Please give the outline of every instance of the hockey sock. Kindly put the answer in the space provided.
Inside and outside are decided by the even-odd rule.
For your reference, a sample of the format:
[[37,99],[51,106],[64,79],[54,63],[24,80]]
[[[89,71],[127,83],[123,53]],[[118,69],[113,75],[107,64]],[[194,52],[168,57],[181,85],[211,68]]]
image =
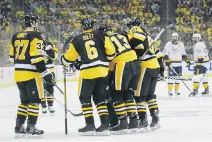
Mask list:
[[35,103],[33,104],[29,104],[28,106],[28,110],[27,115],[28,113],[28,119],[31,125],[32,124],[36,124],[39,113],[39,104]]
[[19,122],[20,124],[24,124],[27,117],[27,109],[28,109],[27,105],[21,104],[18,106],[17,115],[17,119],[21,120]]
[[125,101],[125,109],[127,113],[127,114],[129,117],[130,118],[134,117],[136,113],[137,109],[136,108],[136,102],[135,104],[134,100],[129,100]]
[[175,91],[178,91],[179,89],[180,83],[175,83]]
[[198,90],[199,86],[199,82],[193,82],[193,89]]
[[46,99],[47,101],[46,97],[45,97],[41,99],[41,105],[43,108],[47,107],[46,104]]
[[146,108],[146,102],[138,102],[137,105],[137,111],[140,119],[145,119],[146,117],[146,111],[147,113]]
[[53,106],[54,98],[51,96],[47,96],[47,100],[48,106]]
[[204,89],[207,89],[209,87],[208,82],[203,82]]
[[101,102],[97,104],[96,107],[100,118],[102,125],[104,123],[105,124],[109,124],[109,122],[108,111],[106,102]]
[[204,89],[208,89],[209,85],[208,87],[208,80],[206,76],[204,75],[203,74],[202,80],[204,88]]
[[158,107],[157,100],[156,99],[152,99],[147,102],[148,106],[151,116],[154,115],[154,111],[157,110],[158,113]]
[[48,106],[53,106],[54,98],[53,97],[54,93],[54,89],[52,85],[47,84],[46,87],[46,89],[49,93],[45,96],[47,96],[47,102]]
[[121,102],[115,102],[114,105],[115,111],[117,116],[119,120],[125,117],[126,117],[127,113],[125,109],[125,104]]
[[168,83],[168,92],[171,92],[173,87],[173,83]]
[[109,116],[111,126],[114,126],[118,124],[118,116],[117,118],[116,113],[112,102],[108,102],[107,105]]
[[94,124],[93,112],[93,108],[91,103],[86,103],[82,104],[82,108],[83,114],[87,125],[88,124]]

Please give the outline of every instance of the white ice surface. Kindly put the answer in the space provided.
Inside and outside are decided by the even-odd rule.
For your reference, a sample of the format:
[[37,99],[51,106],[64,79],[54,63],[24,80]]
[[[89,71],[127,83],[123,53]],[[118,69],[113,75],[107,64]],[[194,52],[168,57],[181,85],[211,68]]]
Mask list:
[[[154,142],[159,141],[163,142],[168,141],[181,141],[179,142],[190,141],[192,142],[197,141],[201,142],[204,141],[208,141],[212,142],[212,97],[203,97],[200,95],[196,97],[192,98],[188,98],[189,92],[181,82],[180,96],[174,96],[173,98],[169,98],[167,94],[167,86],[166,82],[159,82],[157,87],[156,92],[158,96],[158,102],[160,110],[161,127],[159,130],[152,132],[129,135],[125,135],[117,136],[112,135],[108,137],[99,137],[95,136],[89,137],[78,136],[77,129],[84,126],[84,117],[74,117],[68,114],[68,135],[64,135],[64,109],[55,101],[55,106],[56,112],[54,116],[47,114],[46,115],[40,114],[37,126],[45,131],[45,136],[41,139],[31,140],[34,141],[43,141],[41,140],[50,141],[54,140],[59,141],[95,141],[129,141]],[[16,86],[0,89],[1,98],[0,105],[0,141],[8,141],[8,140],[12,141],[17,140],[14,137],[14,130],[17,106],[19,105],[19,94],[18,90]],[[80,105],[77,94],[77,82],[73,82],[67,84],[68,103],[68,107],[71,111],[76,112],[80,112]],[[55,97],[63,103],[63,96],[55,87]],[[97,117],[97,113],[95,111],[96,125],[99,126],[100,122]],[[186,83],[192,88],[192,82],[187,81]],[[62,89],[63,87],[63,83],[57,83]],[[23,139],[18,139],[19,141],[23,141]],[[201,87],[200,92],[204,89]]]

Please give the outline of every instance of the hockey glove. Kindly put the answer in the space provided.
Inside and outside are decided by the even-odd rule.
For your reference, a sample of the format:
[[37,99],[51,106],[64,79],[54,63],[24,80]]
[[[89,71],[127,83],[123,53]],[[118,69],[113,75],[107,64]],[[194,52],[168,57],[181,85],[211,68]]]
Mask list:
[[54,85],[55,83],[55,78],[51,72],[47,69],[46,71],[45,69],[45,71],[41,73],[41,75],[43,78],[44,82],[48,83],[49,84]]
[[171,61],[165,61],[165,65],[168,66],[172,65],[171,64]]
[[185,63],[186,61],[186,67],[190,67],[191,64],[189,59],[186,59]]
[[77,60],[74,64],[75,68],[78,70],[80,70],[80,66],[82,65],[81,61]]
[[168,56],[166,54],[163,58],[164,61],[166,66],[170,66],[171,65],[171,61],[170,61]]

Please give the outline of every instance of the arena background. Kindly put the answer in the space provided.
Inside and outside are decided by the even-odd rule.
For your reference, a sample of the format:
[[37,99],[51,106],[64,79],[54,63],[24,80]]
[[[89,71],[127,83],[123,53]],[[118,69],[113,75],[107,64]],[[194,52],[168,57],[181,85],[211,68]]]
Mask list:
[[[80,19],[89,16],[93,18],[96,22],[96,27],[101,23],[103,23],[111,25],[114,31],[120,32],[126,29],[126,23],[128,19],[136,16],[140,18],[142,22],[142,26],[150,33],[153,38],[157,35],[161,28],[167,28],[156,44],[162,52],[166,42],[170,40],[170,36],[175,30],[180,36],[180,41],[185,44],[186,50],[192,61],[192,33],[201,33],[203,41],[205,41],[209,51],[210,59],[212,58],[212,4],[212,0],[1,0],[0,3],[0,79],[1,85],[9,80],[12,80],[12,69],[7,67],[12,67],[12,64],[8,60],[8,55],[11,36],[18,31],[23,30],[23,17],[25,13],[33,12],[39,15],[41,21],[39,28],[45,32],[48,39],[59,48],[59,53],[62,53],[63,44],[69,36],[74,36],[80,33],[81,31]],[[193,65],[188,69],[184,67],[184,75],[192,75]],[[212,67],[210,67],[210,75],[212,75]],[[59,64],[59,59],[54,63]]]

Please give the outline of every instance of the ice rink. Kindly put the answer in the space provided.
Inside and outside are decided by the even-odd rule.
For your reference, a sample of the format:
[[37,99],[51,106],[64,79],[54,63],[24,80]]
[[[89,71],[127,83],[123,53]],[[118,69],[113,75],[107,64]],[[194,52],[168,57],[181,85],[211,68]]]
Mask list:
[[[43,141],[41,140],[50,141],[55,140],[59,141],[63,141],[67,140],[71,142],[76,141],[100,141],[98,142],[107,141],[130,141],[153,142],[159,141],[163,142],[168,141],[173,141],[184,142],[189,141],[193,142],[197,141],[201,142],[206,141],[212,141],[212,96],[204,97],[200,95],[193,98],[188,98],[189,92],[181,82],[180,96],[175,96],[171,99],[167,94],[167,87],[166,82],[159,82],[157,88],[156,93],[158,96],[158,101],[160,109],[161,128],[156,131],[152,132],[142,133],[129,135],[125,135],[117,136],[113,135],[105,137],[96,136],[88,137],[78,136],[77,129],[84,126],[84,117],[74,117],[68,114],[68,128],[69,132],[66,136],[64,133],[64,109],[55,101],[55,106],[56,112],[54,116],[52,116],[49,114],[44,115],[40,113],[37,127],[45,131],[44,137],[40,139],[32,140],[33,141]],[[16,86],[13,87],[1,88],[0,90],[1,94],[0,111],[0,121],[1,125],[0,134],[0,141],[15,141],[13,140],[23,141],[23,139],[14,139],[14,130],[17,106],[19,105],[19,99],[18,90]],[[71,111],[76,112],[80,112],[80,106],[77,94],[77,82],[69,82],[68,85],[67,96],[68,94],[68,107]],[[55,87],[55,97],[63,103],[63,96]],[[192,82],[190,81],[185,82],[192,88]],[[57,83],[62,89],[63,87],[63,83]],[[95,119],[97,120],[96,126],[100,125],[99,124],[99,119]],[[202,84],[199,92],[203,91]],[[212,84],[212,79],[210,79],[210,84]],[[95,111],[95,116],[97,114]]]

